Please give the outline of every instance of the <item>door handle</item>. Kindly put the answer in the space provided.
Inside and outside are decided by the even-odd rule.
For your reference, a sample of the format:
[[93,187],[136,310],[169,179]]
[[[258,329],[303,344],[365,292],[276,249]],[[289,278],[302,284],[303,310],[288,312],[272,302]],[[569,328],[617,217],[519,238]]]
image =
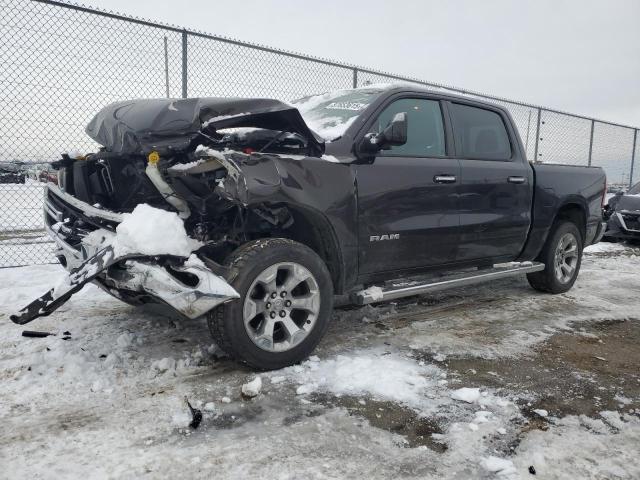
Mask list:
[[525,177],[521,176],[512,176],[508,177],[508,183],[519,184],[524,184],[526,180]]
[[442,174],[444,175],[435,175],[433,179],[434,183],[445,184],[449,184],[454,183],[457,181],[456,176],[452,175]]

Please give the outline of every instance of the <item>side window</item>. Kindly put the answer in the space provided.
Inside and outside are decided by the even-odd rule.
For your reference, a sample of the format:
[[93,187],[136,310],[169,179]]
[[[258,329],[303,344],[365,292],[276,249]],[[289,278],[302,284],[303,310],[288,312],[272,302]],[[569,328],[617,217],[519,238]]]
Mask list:
[[407,113],[408,126],[407,141],[404,145],[391,147],[387,152],[391,155],[420,156],[442,156],[446,155],[443,121],[439,102],[434,100],[420,99],[407,99],[398,100],[389,105],[379,116],[376,123],[372,128],[373,132],[378,133],[386,127],[397,113],[403,112]]
[[457,156],[474,159],[501,160],[507,160],[511,158],[511,148],[508,135],[502,117],[498,114],[492,111],[466,105],[452,103],[450,108],[455,139],[456,151]]

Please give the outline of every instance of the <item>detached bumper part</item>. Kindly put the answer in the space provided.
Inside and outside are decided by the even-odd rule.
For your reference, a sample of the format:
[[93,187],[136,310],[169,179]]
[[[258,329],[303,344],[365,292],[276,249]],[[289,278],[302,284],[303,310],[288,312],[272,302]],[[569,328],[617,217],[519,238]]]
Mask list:
[[137,259],[127,260],[121,268],[113,268],[107,271],[104,277],[105,283],[109,288],[147,294],[170,306],[185,316],[192,319],[199,317],[220,304],[231,299],[240,297],[235,290],[227,284],[225,280],[213,273],[204,266],[195,265],[187,261],[184,266],[163,267],[150,260]]

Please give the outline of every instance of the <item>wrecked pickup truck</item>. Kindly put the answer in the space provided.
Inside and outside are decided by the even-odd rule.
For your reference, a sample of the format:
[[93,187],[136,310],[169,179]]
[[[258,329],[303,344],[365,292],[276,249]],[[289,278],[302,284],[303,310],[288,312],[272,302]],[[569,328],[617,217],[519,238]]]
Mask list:
[[365,304],[524,274],[535,289],[556,294],[570,290],[578,275],[583,247],[598,241],[604,230],[601,211],[607,181],[601,168],[529,164],[513,121],[505,108],[468,98],[406,86],[371,86],[310,97],[288,104],[276,100],[215,98],[133,100],[107,106],[87,125],[87,134],[104,147],[89,155],[66,155],[55,163],[59,176],[58,186],[48,185],[44,210],[47,230],[57,243],[59,262],[71,272],[69,278],[11,318],[21,324],[50,313],[89,281],[130,304],[161,303],[190,318],[206,318],[215,341],[234,358],[261,370],[279,368],[302,360],[314,349],[327,329],[335,298]]

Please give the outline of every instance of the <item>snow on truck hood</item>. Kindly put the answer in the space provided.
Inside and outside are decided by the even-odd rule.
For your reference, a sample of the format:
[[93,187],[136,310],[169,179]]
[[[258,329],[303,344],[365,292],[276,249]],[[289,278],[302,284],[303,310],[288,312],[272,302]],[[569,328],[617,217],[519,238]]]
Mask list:
[[154,149],[170,147],[177,150],[184,150],[195,140],[203,128],[223,129],[228,128],[248,127],[281,130],[299,134],[307,140],[311,150],[319,157],[324,153],[324,141],[311,130],[296,107],[280,101],[271,99],[215,98],[190,98],[186,99],[142,99],[119,102],[108,105],[98,112],[86,128],[86,132],[91,138],[111,152],[126,154],[144,153]]

